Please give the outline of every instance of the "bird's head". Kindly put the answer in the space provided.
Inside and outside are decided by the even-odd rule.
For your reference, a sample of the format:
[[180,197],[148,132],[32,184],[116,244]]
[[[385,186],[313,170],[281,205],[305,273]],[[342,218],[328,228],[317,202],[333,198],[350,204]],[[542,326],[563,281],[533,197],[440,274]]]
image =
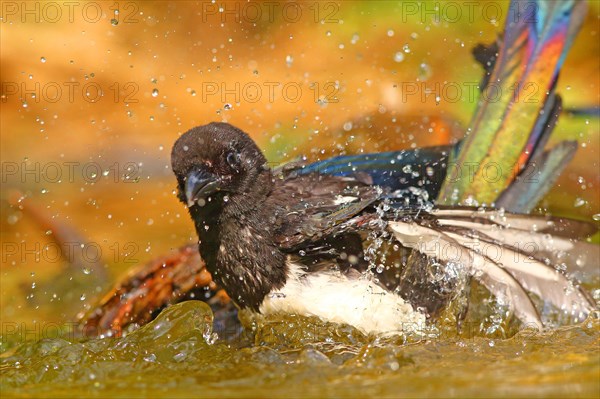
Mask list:
[[226,123],[211,123],[206,125],[193,128],[182,135],[174,144],[171,155],[172,169],[177,178],[178,186],[178,198],[189,207],[198,206],[202,207],[210,203],[220,203],[241,196],[248,196],[252,197],[265,189],[264,184],[269,185],[271,181],[266,159],[258,147],[246,133]]

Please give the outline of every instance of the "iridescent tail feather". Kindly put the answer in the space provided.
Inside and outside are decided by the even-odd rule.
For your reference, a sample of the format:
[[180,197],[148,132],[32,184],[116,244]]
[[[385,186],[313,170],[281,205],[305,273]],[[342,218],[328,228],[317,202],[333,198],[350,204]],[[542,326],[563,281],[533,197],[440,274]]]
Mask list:
[[[480,47],[476,49],[476,58],[488,68],[481,99],[456,158],[450,162],[456,162],[457,170],[468,171],[470,165],[475,165],[475,175],[444,182],[437,202],[444,205],[467,204],[495,204],[514,212],[529,212],[554,182],[554,177],[560,173],[576,150],[576,143],[564,144],[559,148],[547,152],[544,148],[560,114],[561,98],[554,93],[559,71],[574,38],[581,27],[587,7],[584,1],[527,1],[519,0],[511,2],[501,46]],[[520,183],[519,189],[510,189],[511,185],[516,179],[530,177],[529,181]],[[490,171],[495,173],[490,179]]]

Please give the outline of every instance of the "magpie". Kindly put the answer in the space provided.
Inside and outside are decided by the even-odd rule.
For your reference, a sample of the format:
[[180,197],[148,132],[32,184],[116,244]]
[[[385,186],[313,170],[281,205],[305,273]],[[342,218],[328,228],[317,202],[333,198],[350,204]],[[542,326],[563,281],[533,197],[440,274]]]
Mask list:
[[[435,207],[413,192],[375,185],[360,173],[350,176],[338,176],[316,171],[303,172],[302,163],[271,170],[264,155],[250,137],[240,129],[226,123],[211,123],[189,130],[175,142],[172,152],[172,168],[177,178],[179,199],[187,205],[199,238],[199,250],[213,279],[224,289],[239,307],[266,314],[280,312],[317,316],[328,321],[350,324],[366,332],[390,332],[402,330],[402,325],[408,323],[425,323],[429,308],[434,314],[445,298],[418,297],[403,298],[404,286],[422,282],[422,278],[410,278],[411,274],[419,276],[427,269],[426,264],[432,260],[450,265],[458,279],[464,276],[474,277],[496,295],[503,298],[521,320],[541,328],[544,323],[526,291],[534,293],[574,316],[576,320],[583,320],[596,306],[592,299],[561,272],[545,263],[566,258],[587,243],[571,241],[568,237],[592,232],[588,225],[574,221],[540,216],[522,215],[493,210],[452,207]],[[408,269],[394,285],[388,285],[369,261],[369,251],[362,243],[370,238],[373,242],[393,242],[390,251],[410,250]],[[493,253],[477,251],[476,242],[493,247],[498,251]],[[519,247],[519,243],[535,244],[537,251]],[[443,287],[434,293],[456,287]],[[374,252],[378,252],[383,245],[376,246]]]
[[[480,100],[465,139],[457,145],[381,153],[340,156],[310,164],[299,160],[271,170],[265,157],[249,135],[228,123],[212,123],[191,129],[178,138],[171,151],[172,169],[176,177],[178,198],[187,206],[199,238],[199,251],[214,281],[223,288],[240,308],[266,314],[281,312],[317,316],[328,321],[348,324],[368,333],[401,332],[405,325],[421,325],[440,314],[449,303],[466,295],[473,278],[486,288],[522,322],[543,329],[546,320],[535,305],[541,300],[577,321],[583,320],[598,307],[567,270],[584,264],[585,273],[597,274],[598,247],[580,240],[596,232],[596,225],[568,219],[528,214],[555,181],[578,147],[576,142],[563,141],[547,151],[546,144],[561,111],[561,97],[554,92],[560,66],[585,13],[585,3],[573,1],[538,3],[535,18],[508,19],[503,38],[492,46],[476,48],[476,56],[486,69],[481,91],[493,83],[505,89],[522,86],[529,78],[548,88],[536,103],[519,101],[517,96],[504,96],[498,101]],[[478,166],[471,179],[451,175],[450,164],[467,171],[470,163]],[[499,165],[501,171],[516,170],[491,181],[485,177],[490,165]],[[524,5],[515,0],[510,6],[513,11]]]

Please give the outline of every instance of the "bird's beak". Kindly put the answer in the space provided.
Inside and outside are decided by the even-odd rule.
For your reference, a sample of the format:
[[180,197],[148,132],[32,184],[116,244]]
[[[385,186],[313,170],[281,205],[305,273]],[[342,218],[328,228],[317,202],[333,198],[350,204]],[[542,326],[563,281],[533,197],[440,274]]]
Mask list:
[[200,170],[195,170],[188,174],[185,185],[185,194],[188,207],[192,206],[200,199],[205,199],[221,189],[221,179],[211,173]]

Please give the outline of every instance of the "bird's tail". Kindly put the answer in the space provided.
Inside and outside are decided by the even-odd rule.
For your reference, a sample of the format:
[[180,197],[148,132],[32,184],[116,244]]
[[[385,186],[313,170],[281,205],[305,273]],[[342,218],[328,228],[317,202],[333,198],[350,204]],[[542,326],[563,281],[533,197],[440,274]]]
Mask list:
[[513,212],[529,212],[553,184],[560,173],[573,156],[577,148],[577,142],[566,141],[549,150],[544,148],[561,112],[561,98],[554,92],[560,68],[571,45],[582,24],[587,8],[585,1],[571,0],[565,1],[515,0],[511,2],[503,37],[499,43],[488,47],[480,46],[475,49],[475,57],[486,67],[486,76],[482,82],[481,98],[466,135],[456,156],[449,163],[448,173],[436,202],[441,205],[461,205],[492,204]]

